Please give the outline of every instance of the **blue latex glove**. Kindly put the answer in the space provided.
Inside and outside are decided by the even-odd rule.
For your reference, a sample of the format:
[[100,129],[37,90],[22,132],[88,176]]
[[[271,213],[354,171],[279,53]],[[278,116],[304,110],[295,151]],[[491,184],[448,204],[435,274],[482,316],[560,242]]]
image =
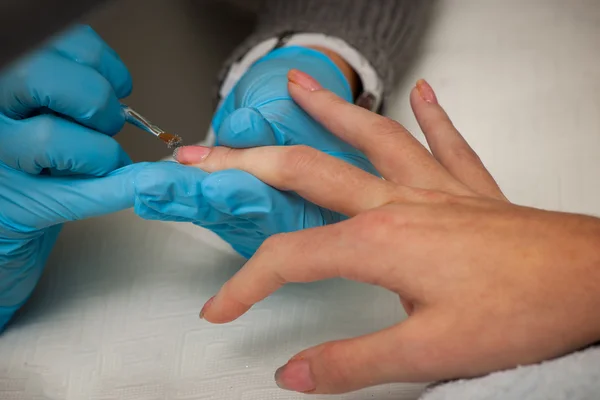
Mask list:
[[88,27],[79,27],[57,39],[53,44],[30,55],[14,64],[0,76],[0,331],[30,295],[38,280],[63,223],[117,211],[134,206],[133,178],[139,166],[128,166],[132,161],[111,136],[119,131],[125,122],[117,99],[128,95],[132,86],[130,74],[115,53]]
[[[280,192],[243,171],[231,170],[209,174],[197,169],[176,164],[162,166],[155,165],[141,173],[137,180],[136,212],[144,218],[177,221],[187,221],[211,229],[243,256],[250,257],[267,237],[278,233],[287,232],[338,222],[342,216],[308,202],[293,193]],[[364,155],[330,133],[305,113],[291,98],[287,89],[287,72],[294,67],[315,77],[321,85],[351,102],[352,96],[348,82],[337,66],[326,56],[318,51],[299,47],[290,47],[276,50],[260,60],[247,71],[215,115],[213,122],[218,144],[238,148],[272,145],[308,145],[342,159],[372,173],[377,173]]]

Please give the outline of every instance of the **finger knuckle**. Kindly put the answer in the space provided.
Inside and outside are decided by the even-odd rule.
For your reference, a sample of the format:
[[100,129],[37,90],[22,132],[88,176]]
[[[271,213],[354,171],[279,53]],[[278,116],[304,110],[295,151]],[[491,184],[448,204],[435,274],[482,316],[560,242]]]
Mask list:
[[105,105],[115,96],[114,91],[111,85],[105,78],[100,75],[96,74],[90,74],[86,83],[88,85],[89,92],[94,95],[101,105]]
[[347,107],[351,107],[351,105],[343,99],[333,94],[321,91],[313,92],[312,91],[312,95],[321,96],[325,96],[320,103],[322,110],[336,110],[336,112],[324,113],[320,113],[320,118],[323,125],[335,127],[339,125],[338,121],[343,112],[347,112]]
[[447,203],[451,203],[457,197],[447,193],[436,190],[418,189],[414,189],[413,193],[414,193],[416,199],[423,203],[428,204]]
[[326,105],[327,105],[333,108],[345,106],[347,106],[351,103],[349,103],[340,97],[336,96],[329,96],[327,100]]
[[40,115],[30,120],[29,125],[30,123],[31,132],[35,137],[35,143],[38,148],[48,148],[54,145],[55,136],[53,132],[56,132],[58,128],[58,122],[55,116],[48,115]]
[[463,163],[474,164],[481,164],[481,160],[479,156],[475,152],[472,148],[465,143],[461,143],[456,145],[451,148],[451,153],[453,158]]
[[[234,149],[229,148],[225,147],[219,147],[218,153],[210,153],[206,158],[205,162],[210,164],[215,170],[218,170],[235,167],[237,159],[235,157],[235,153]],[[214,155],[219,155],[215,158]]]
[[373,123],[373,132],[379,136],[384,137],[393,136],[393,137],[397,136],[401,133],[405,133],[406,131],[404,127],[398,122],[389,118],[385,117],[378,117]]
[[287,240],[286,233],[280,233],[268,237],[262,244],[258,249],[255,256],[267,256],[282,248],[285,244]]
[[[79,117],[77,118],[82,122],[90,121],[98,117],[99,114],[109,110],[113,111],[118,104],[114,91],[110,83],[101,76],[96,74],[90,74],[86,79],[85,83],[86,89],[90,96],[89,104]],[[111,126],[111,128],[107,128],[107,133],[112,133],[113,129],[119,130]]]
[[407,222],[402,213],[396,213],[384,207],[376,209],[370,210],[356,217],[354,222],[356,226],[355,230],[362,242],[366,242],[379,241],[379,240],[387,237],[395,231],[404,226]]
[[343,388],[351,386],[356,378],[353,374],[355,362],[354,358],[344,342],[331,342],[322,345],[322,349],[320,355],[323,372],[326,374],[328,383],[325,384],[330,387],[331,390],[336,391],[336,388]]
[[49,58],[47,54],[43,52],[39,52],[28,56],[18,62],[11,68],[6,71],[2,78],[2,86],[6,85],[9,87],[18,82],[24,82],[28,85],[33,86],[36,84],[36,79],[39,75],[39,71],[47,68],[48,60]]
[[85,46],[81,46],[78,50],[76,54],[74,54],[74,61],[79,63],[93,68],[97,68],[102,65],[102,61],[104,54],[104,45],[99,38],[97,38],[94,31],[92,30],[93,35],[90,34],[89,40],[86,40]]
[[308,146],[302,145],[288,147],[280,158],[278,163],[279,175],[283,182],[287,186],[312,169],[319,155],[318,151]]
[[422,127],[425,135],[434,133],[433,134],[445,132],[449,132],[450,130],[454,130],[454,128],[448,119],[446,115],[437,113],[434,115],[426,115],[421,117],[419,121]]

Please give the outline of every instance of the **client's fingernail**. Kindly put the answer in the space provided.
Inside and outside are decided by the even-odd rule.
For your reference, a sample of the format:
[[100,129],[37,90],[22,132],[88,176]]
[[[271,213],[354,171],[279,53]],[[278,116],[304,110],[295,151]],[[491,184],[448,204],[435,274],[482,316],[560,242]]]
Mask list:
[[298,360],[289,362],[286,365],[278,369],[275,374],[275,380],[277,385],[282,389],[304,393],[312,392],[316,389],[316,385],[312,376],[309,363],[307,360]]
[[200,319],[203,319],[205,314],[212,304],[214,302],[215,296],[213,296],[206,302],[201,310],[200,315]]
[[298,85],[306,90],[310,91],[314,91],[322,89],[322,87],[314,78],[307,74],[295,69],[291,69],[288,74],[288,79],[289,81]]
[[211,148],[203,146],[184,146],[176,149],[173,156],[175,160],[182,164],[195,164],[199,163],[209,155]]
[[422,99],[429,103],[438,104],[437,98],[431,86],[423,79],[419,79],[416,84],[417,90]]

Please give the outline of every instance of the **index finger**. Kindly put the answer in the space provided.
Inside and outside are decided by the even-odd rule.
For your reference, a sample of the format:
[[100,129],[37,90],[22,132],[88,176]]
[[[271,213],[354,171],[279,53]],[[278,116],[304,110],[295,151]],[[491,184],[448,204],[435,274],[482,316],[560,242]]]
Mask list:
[[248,172],[267,184],[283,191],[294,191],[302,197],[320,206],[346,215],[351,216],[396,200],[405,201],[411,198],[411,188],[398,187],[391,183],[378,178],[346,162],[307,146],[269,146],[245,149],[233,149],[222,147],[209,148],[198,146],[185,146],[178,149],[174,158],[180,163],[197,167],[208,172],[214,172],[231,169],[238,169]]

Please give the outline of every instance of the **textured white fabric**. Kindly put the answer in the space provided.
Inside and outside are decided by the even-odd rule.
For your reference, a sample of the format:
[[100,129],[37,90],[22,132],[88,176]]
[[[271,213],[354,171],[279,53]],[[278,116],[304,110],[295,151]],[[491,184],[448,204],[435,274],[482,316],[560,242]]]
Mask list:
[[[197,319],[201,306],[243,262],[212,234],[191,225],[141,221],[130,212],[125,213],[69,225],[62,236],[38,291],[21,316],[0,338],[0,399],[23,400],[190,400],[205,399],[282,400],[307,398],[278,390],[272,380],[273,371],[297,351],[328,339],[348,337],[379,329],[403,318],[396,296],[371,287],[340,281],[287,287],[229,326],[212,326]],[[459,129],[479,153],[510,198],[518,203],[546,208],[600,214],[600,156],[600,9],[596,0],[441,0],[422,50],[388,108],[394,117],[418,133],[406,96],[417,77],[427,77]],[[594,351],[535,367],[509,371],[478,380],[441,386],[428,394],[426,400],[536,400],[589,399],[589,389],[598,382],[599,352]],[[338,397],[351,400],[378,399],[413,400],[419,396],[422,385],[393,385]]]
[[511,399],[528,400],[597,400],[600,396],[600,348],[592,348],[585,351],[579,352],[551,361],[537,365],[522,367],[509,371],[499,372],[479,379],[460,381],[442,385],[433,388],[422,396],[421,400],[447,400],[466,399],[489,400]]

